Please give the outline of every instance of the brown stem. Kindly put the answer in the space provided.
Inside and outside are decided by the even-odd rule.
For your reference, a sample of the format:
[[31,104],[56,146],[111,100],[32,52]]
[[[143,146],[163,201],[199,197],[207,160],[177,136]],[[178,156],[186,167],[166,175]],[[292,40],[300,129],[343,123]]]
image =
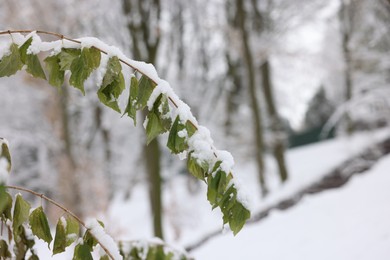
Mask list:
[[[6,188],[20,191],[27,192],[43,199],[56,206],[64,211],[69,215],[72,217],[87,230],[89,230],[89,228],[87,228],[85,223],[77,216],[66,208],[52,199],[42,194],[29,189],[17,186],[7,185],[9,186],[5,186]],[[115,259],[114,258],[107,248],[99,241],[97,237],[96,237],[90,232],[91,234],[96,240],[111,259]]]
[[[35,31],[38,34],[42,34],[54,36],[58,38],[67,40],[76,43],[81,44],[81,41],[76,40],[57,33],[39,30]],[[122,59],[119,59],[120,61],[121,62],[136,71],[137,71],[148,78],[155,84],[157,84],[158,83],[151,78],[145,73],[138,68],[133,66],[127,62]],[[17,33],[29,33],[34,32],[34,30],[9,30],[5,31],[0,31],[0,35],[4,35],[9,34],[9,35]],[[178,106],[174,100],[169,96],[167,97],[175,108],[178,108]],[[187,121],[197,130],[199,129],[198,128],[195,124],[195,123],[189,120]],[[97,47],[94,46],[92,47],[98,50],[102,53],[107,54],[107,52]]]
[[[70,38],[58,33],[50,32],[39,30],[35,31],[38,34],[42,34],[54,36],[58,38],[67,40],[76,43],[81,44],[81,41]],[[134,70],[149,78],[154,84],[157,84],[157,82],[150,78],[146,73],[135,67],[130,64],[122,59],[119,59],[122,63],[128,66]],[[0,35],[20,33],[29,33],[34,32],[34,30],[8,30],[6,31],[2,31],[1,30]],[[177,108],[178,108],[178,106],[174,100],[170,97],[168,96],[169,99],[173,105]],[[97,47],[94,46],[92,47],[107,55],[108,53],[105,51]],[[190,122],[197,130],[197,127],[190,121]]]

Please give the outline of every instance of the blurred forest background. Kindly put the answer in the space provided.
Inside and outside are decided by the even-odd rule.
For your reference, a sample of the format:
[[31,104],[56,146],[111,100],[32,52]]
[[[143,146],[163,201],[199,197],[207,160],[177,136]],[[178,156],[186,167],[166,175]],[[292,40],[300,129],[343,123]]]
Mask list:
[[[93,36],[118,47],[129,57],[155,64],[161,78],[168,80],[181,98],[188,103],[199,122],[209,128],[217,146],[230,151],[239,165],[253,164],[259,187],[253,197],[265,197],[289,179],[289,166],[285,158],[285,150],[336,136],[388,126],[390,122],[390,0],[309,0],[297,1],[275,0],[117,0],[66,0],[58,1],[26,0],[1,0],[0,5],[0,23],[3,29],[33,29],[57,32],[73,38]],[[124,201],[133,197],[137,186],[147,187],[153,226],[152,235],[164,238],[164,227],[160,217],[174,213],[181,204],[180,199],[166,201],[161,193],[172,189],[175,177],[185,178],[185,188],[195,195],[202,184],[186,173],[185,161],[180,161],[163,148],[164,136],[146,147],[141,114],[136,128],[130,120],[102,107],[95,95],[96,89],[94,75],[88,80],[85,98],[78,91],[64,86],[60,92],[41,81],[19,72],[15,77],[0,80],[0,136],[9,139],[14,165],[11,182],[45,194],[65,204],[77,214],[84,217],[103,213],[109,209],[111,202],[119,198]],[[180,224],[173,224],[176,228],[176,236],[180,236]]]

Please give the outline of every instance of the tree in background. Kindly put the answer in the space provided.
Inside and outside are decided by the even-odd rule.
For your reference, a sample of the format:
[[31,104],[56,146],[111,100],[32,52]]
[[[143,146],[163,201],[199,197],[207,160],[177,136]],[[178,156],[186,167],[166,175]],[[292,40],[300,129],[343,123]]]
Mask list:
[[[123,0],[123,11],[128,21],[128,28],[129,34],[132,40],[132,53],[135,60],[142,60],[156,65],[157,61],[160,38],[159,26],[161,11],[161,5],[160,0]],[[163,233],[162,216],[163,212],[162,207],[162,189],[161,166],[161,154],[158,139],[155,139],[144,147],[145,166],[148,177],[149,192],[151,209],[153,219],[154,235],[163,239]],[[145,121],[146,114],[142,117]]]
[[318,127],[322,128],[327,121],[331,116],[335,110],[334,106],[327,97],[325,89],[322,85],[309,103],[307,111],[305,116],[304,123],[304,128],[307,130],[314,128],[318,128]]

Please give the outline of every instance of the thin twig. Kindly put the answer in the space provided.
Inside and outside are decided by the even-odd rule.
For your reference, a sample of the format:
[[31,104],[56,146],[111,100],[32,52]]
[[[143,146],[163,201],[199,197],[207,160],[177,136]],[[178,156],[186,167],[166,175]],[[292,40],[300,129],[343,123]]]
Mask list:
[[[87,228],[85,223],[77,216],[66,208],[52,199],[42,194],[26,188],[17,186],[7,185],[6,188],[20,191],[27,192],[43,199],[56,206],[64,211],[69,215],[72,217],[87,230],[89,230],[89,228]],[[107,248],[99,241],[97,237],[95,237],[91,232],[89,233],[93,236],[110,258],[114,260],[114,258]]]
[[[76,43],[81,44],[81,41],[70,38],[58,33],[45,31],[41,30],[8,30],[6,31],[2,31],[1,30],[0,35],[5,35],[7,34],[11,35],[17,33],[30,33],[35,32],[38,34],[42,34],[54,36],[58,38],[67,40]],[[157,85],[157,82],[147,75],[147,73],[143,71],[136,67],[135,67],[124,60],[118,57],[120,62],[121,62],[131,68],[135,71],[137,71],[149,79],[155,84]],[[168,97],[169,100],[175,108],[178,108],[178,104],[169,96]],[[197,130],[199,129],[198,128],[196,124],[190,120],[188,120],[189,124],[190,124]],[[94,48],[107,55],[108,54],[106,51],[94,46],[91,46]],[[216,153],[214,151],[214,156],[217,157]]]
[[[10,34],[9,35],[17,33],[30,33],[35,32],[38,34],[42,34],[54,36],[58,38],[67,40],[76,43],[81,44],[82,42],[78,40],[73,39],[57,33],[39,30],[33,31],[35,30],[8,30],[6,31],[2,31],[1,30],[0,35]],[[136,71],[137,71],[148,78],[155,84],[157,85],[157,82],[150,77],[144,72],[138,68],[133,66],[124,60],[118,57],[120,61],[121,62]],[[168,95],[168,98],[173,105],[174,107],[178,108],[178,106],[174,100],[170,97]],[[95,46],[91,46],[94,48],[107,55],[108,54],[106,51],[99,48]],[[197,130],[197,126],[194,123],[189,120],[190,124],[194,126]]]

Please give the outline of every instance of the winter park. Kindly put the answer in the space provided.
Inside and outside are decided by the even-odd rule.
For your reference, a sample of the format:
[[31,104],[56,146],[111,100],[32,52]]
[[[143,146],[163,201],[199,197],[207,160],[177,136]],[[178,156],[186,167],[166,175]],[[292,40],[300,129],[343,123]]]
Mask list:
[[390,260],[390,39],[390,0],[332,0],[328,1],[246,0],[114,0],[0,0],[0,259],[43,259],[236,260],[282,260],[287,259]]

